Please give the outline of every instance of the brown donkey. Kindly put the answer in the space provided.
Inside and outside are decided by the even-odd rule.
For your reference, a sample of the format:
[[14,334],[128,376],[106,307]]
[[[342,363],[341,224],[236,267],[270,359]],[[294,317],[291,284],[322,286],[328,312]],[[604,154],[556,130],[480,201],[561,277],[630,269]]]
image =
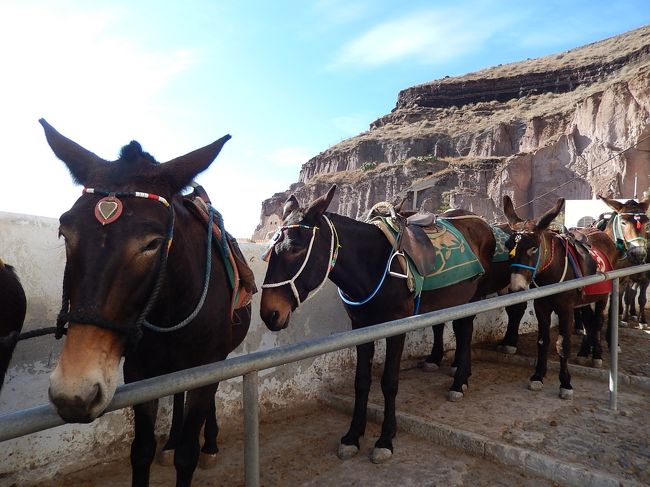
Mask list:
[[[269,249],[269,263],[263,287],[260,314],[271,331],[280,331],[289,325],[292,312],[329,278],[339,289],[352,325],[355,329],[410,316],[417,310],[414,296],[402,279],[391,275],[390,271],[402,273],[399,263],[389,260],[396,250],[377,226],[326,211],[334,195],[335,185],[328,192],[303,209],[292,195],[284,205],[283,223]],[[398,387],[399,366],[404,344],[405,334],[386,338],[386,356],[381,386],[384,397],[384,417],[381,434],[371,455],[372,462],[385,462],[392,454],[396,430],[395,403]],[[349,430],[340,440],[339,457],[345,459],[357,453],[360,445],[359,440],[365,431],[374,342],[357,346],[354,411]],[[418,312],[424,313],[466,303],[473,299],[482,280],[476,276],[448,286],[422,293]],[[464,237],[485,270],[489,270],[495,243],[489,224],[479,218],[461,218],[448,220]],[[470,368],[470,348],[473,316],[454,322],[458,351],[458,367],[449,393],[450,400],[460,400],[467,385]]]
[[[564,198],[559,199],[554,208],[548,211],[537,220],[523,220],[516,214],[512,202],[508,196],[504,196],[504,212],[514,232],[508,242],[508,246],[514,255],[512,260],[510,290],[515,292],[527,289],[532,285],[541,286],[556,283],[575,278],[577,275],[572,266],[568,264],[568,242],[561,235],[548,229],[550,224],[562,210],[564,203]],[[577,289],[534,300],[534,307],[538,323],[538,355],[535,373],[530,377],[529,389],[540,390],[547,371],[547,359],[550,336],[551,312],[558,314],[559,334],[556,344],[556,350],[560,358],[560,397],[567,400],[573,394],[568,367],[568,359],[570,352],[570,340],[574,324],[574,308],[590,303],[596,303],[596,313],[602,326],[609,291],[600,286],[592,295]],[[592,248],[598,251],[598,259],[606,259],[611,263],[616,261],[618,254],[616,247],[610,238],[601,231],[593,230],[586,235]]]
[[[60,217],[59,233],[64,238],[67,257],[63,285],[63,307],[57,323],[59,335],[67,333],[61,356],[50,379],[49,396],[59,415],[68,422],[90,422],[102,414],[112,398],[117,385],[119,360],[124,356],[124,379],[128,383],[224,359],[244,338],[250,322],[250,305],[241,307],[235,318],[231,313],[232,289],[222,254],[211,240],[213,209],[208,205],[208,224],[196,216],[195,209],[181,193],[199,173],[208,168],[230,136],[226,136],[207,146],[160,165],[134,141],[123,148],[118,161],[108,162],[63,136],[45,121],[41,120],[49,146],[66,165],[75,181],[85,186],[83,193],[70,209]],[[214,398],[218,383],[193,390],[187,394],[186,413],[174,454],[178,487],[189,487],[200,454],[199,434],[208,414],[213,414]],[[135,434],[131,449],[132,486],[149,486],[149,471],[156,449],[154,431],[158,400],[134,406]],[[216,434],[207,439],[202,452],[216,453]]]

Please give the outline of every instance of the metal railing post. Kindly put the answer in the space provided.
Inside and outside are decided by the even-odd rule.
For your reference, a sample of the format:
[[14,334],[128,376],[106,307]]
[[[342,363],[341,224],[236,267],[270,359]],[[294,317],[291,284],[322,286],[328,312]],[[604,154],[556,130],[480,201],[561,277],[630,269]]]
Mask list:
[[618,337],[619,315],[619,292],[620,294],[619,277],[612,279],[612,291],[610,297],[609,309],[610,339],[610,363],[609,386],[609,405],[612,410],[617,410],[618,369]]
[[260,483],[259,448],[259,413],[258,390],[258,373],[256,370],[243,375],[243,396],[244,418],[245,443],[244,447],[245,475],[245,483],[246,487],[259,487]]

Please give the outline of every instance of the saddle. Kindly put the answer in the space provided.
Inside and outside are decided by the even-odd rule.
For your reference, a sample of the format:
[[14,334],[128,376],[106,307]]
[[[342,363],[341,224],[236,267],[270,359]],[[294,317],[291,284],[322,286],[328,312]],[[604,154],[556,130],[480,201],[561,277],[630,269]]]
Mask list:
[[426,211],[397,213],[391,204],[383,202],[373,206],[369,213],[367,221],[371,221],[376,218],[389,218],[399,238],[393,243],[397,251],[408,255],[420,275],[426,276],[434,272],[436,268],[435,249],[430,238],[430,233],[442,233],[445,229],[436,223],[437,215]]
[[591,245],[588,238],[588,234],[591,233],[590,229],[575,228],[575,227],[562,232],[568,246],[569,244],[569,250],[575,251],[574,256],[582,276],[594,275],[598,271],[597,264],[591,254]]
[[[257,291],[254,274],[248,265],[235,238],[225,231],[221,220],[221,216],[218,212],[212,223],[213,242],[223,259],[230,281],[233,292],[231,304],[231,316],[238,317],[237,311],[247,306],[251,301],[252,297]],[[210,199],[202,186],[195,184],[192,192],[183,197],[183,204],[202,222],[207,223],[209,216]]]

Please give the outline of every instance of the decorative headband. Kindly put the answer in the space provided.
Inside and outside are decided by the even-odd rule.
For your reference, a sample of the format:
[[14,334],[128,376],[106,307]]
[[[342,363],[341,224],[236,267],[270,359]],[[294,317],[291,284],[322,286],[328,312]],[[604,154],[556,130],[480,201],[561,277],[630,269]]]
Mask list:
[[106,225],[115,221],[121,216],[123,209],[123,202],[117,197],[136,197],[154,200],[158,201],[168,208],[171,207],[169,203],[164,197],[154,194],[143,192],[111,192],[94,188],[83,188],[83,194],[92,194],[105,195],[97,203],[95,207],[95,217],[102,225]]

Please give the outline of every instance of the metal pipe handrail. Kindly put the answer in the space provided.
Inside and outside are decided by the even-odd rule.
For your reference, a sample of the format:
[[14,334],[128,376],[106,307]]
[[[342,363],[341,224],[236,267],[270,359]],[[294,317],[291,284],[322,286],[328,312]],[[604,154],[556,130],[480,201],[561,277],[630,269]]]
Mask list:
[[[633,274],[650,271],[650,264],[643,264],[528,290],[465,304],[428,313],[308,340],[294,344],[257,352],[124,385],[117,388],[114,398],[105,410],[108,412],[236,377],[252,372],[274,367],[411,331],[523,302]],[[64,424],[49,403],[14,412],[0,415],[0,442]]]

